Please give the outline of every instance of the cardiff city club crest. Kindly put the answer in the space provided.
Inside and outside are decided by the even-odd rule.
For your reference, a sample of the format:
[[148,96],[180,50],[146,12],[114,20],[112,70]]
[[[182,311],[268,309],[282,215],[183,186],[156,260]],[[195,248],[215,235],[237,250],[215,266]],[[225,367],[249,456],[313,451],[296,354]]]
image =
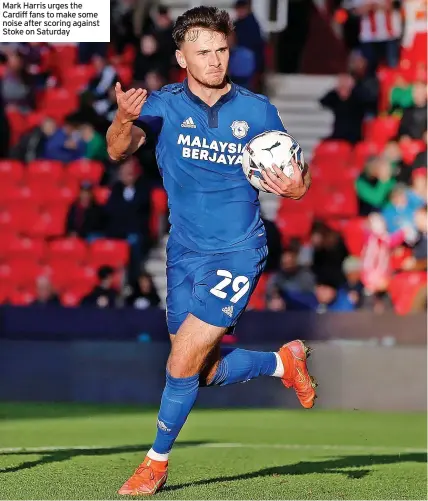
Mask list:
[[247,134],[249,129],[249,124],[245,121],[234,121],[231,126],[232,131],[234,136],[239,139],[240,139],[244,138]]

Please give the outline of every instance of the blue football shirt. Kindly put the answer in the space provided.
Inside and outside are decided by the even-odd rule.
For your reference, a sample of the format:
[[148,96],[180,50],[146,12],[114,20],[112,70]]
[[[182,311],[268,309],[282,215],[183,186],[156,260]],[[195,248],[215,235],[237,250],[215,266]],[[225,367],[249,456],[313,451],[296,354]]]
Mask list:
[[260,215],[260,206],[257,190],[250,185],[242,170],[242,152],[247,142],[255,136],[267,130],[285,130],[277,110],[265,96],[255,94],[233,83],[230,90],[211,108],[191,92],[185,79],[184,83],[168,85],[157,92],[152,93],[143,107],[139,119],[135,124],[154,136],[156,141],[156,157],[168,198],[171,228],[170,237],[189,249],[203,253],[229,252],[261,247],[266,244],[265,230]]

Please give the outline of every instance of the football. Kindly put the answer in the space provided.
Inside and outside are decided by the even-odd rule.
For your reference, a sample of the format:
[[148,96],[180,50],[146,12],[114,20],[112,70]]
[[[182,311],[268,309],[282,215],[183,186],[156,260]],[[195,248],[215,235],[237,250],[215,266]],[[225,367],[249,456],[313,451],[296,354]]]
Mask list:
[[291,177],[293,173],[293,167],[291,163],[291,158],[295,159],[301,171],[303,171],[305,165],[303,152],[297,141],[288,133],[281,131],[266,131],[256,136],[250,141],[246,145],[243,152],[242,168],[249,182],[257,189],[263,191],[267,191],[259,184],[262,177],[262,170],[270,169],[273,173],[272,164],[277,165],[284,173],[287,177]]

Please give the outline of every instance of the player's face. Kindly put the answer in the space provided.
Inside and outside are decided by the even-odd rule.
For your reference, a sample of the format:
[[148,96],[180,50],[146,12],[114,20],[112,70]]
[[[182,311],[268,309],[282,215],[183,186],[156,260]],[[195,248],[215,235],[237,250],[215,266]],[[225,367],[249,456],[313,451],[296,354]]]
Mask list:
[[186,38],[180,49],[176,54],[178,62],[182,68],[187,69],[188,75],[204,86],[211,88],[216,88],[223,85],[229,61],[229,49],[226,36],[221,33],[197,28],[191,30],[186,34]]

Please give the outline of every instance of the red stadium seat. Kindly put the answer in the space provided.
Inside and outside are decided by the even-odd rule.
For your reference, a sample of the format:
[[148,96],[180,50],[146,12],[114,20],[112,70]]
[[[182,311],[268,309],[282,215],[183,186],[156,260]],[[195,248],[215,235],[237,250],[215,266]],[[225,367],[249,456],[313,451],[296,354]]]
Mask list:
[[327,182],[352,181],[356,179],[361,172],[360,168],[350,163],[345,163],[341,165],[333,164],[326,158],[324,161],[316,160],[311,164],[311,170],[314,181],[321,182]]
[[127,65],[117,65],[115,68],[117,72],[119,79],[124,87],[128,87],[131,85],[133,78],[133,73],[131,67]]
[[315,201],[315,216],[322,219],[331,218],[345,218],[357,216],[358,211],[358,206],[354,183],[350,182],[344,182],[336,185],[329,185],[322,183],[314,184],[312,190]]
[[32,239],[24,237],[16,237],[10,240],[9,245],[9,259],[15,258],[24,259],[28,259],[41,262],[44,259],[46,250],[46,244],[44,240],[36,239]]
[[373,142],[369,141],[362,141],[355,146],[352,155],[352,162],[362,170],[364,167],[367,161],[371,156],[375,156],[381,153],[381,149],[378,143]]
[[90,182],[94,184],[98,184],[102,176],[104,168],[102,163],[97,161],[85,159],[83,159],[72,162],[68,165],[67,172],[69,178],[73,179],[79,183],[86,181]]
[[133,66],[133,64],[135,60],[136,54],[136,50],[134,46],[132,45],[126,45],[121,56],[121,62],[125,65]]
[[63,86],[67,89],[76,92],[83,90],[88,84],[90,80],[94,77],[95,69],[93,65],[87,64],[89,65],[80,65],[72,66],[68,68],[64,69],[62,76],[63,80]]
[[6,114],[8,121],[11,133],[11,138],[10,142],[12,146],[16,145],[21,135],[25,132],[26,128],[26,123],[24,115],[22,114],[16,109],[12,107],[6,107]]
[[279,206],[277,216],[285,217],[289,214],[300,213],[308,213],[312,214],[314,210],[314,202],[313,189],[311,188],[308,192],[302,199],[298,200],[294,200],[287,198],[279,198]]
[[370,123],[367,127],[367,139],[374,141],[380,145],[384,145],[388,140],[393,139],[397,135],[400,121],[399,117],[391,116],[386,117],[380,117],[373,120]]
[[168,212],[168,201],[166,191],[162,188],[154,188],[151,192],[150,196],[151,200],[150,223],[150,229],[151,235],[155,238],[159,238],[160,228],[160,224],[162,220]]
[[257,310],[264,310],[266,307],[266,287],[268,282],[271,275],[270,273],[263,273],[260,277],[259,281],[254,291],[251,296],[248,307],[248,309]]
[[427,277],[426,272],[404,272],[393,276],[390,284],[389,291],[396,313],[400,315],[404,315],[411,312],[413,302],[417,294],[421,288],[426,286],[427,282]]
[[60,259],[65,262],[69,262],[77,264],[85,262],[87,259],[88,249],[85,241],[78,238],[63,238],[51,242],[49,245],[47,255],[49,259]]
[[29,290],[14,290],[10,295],[10,303],[15,306],[25,306],[29,305],[35,301],[36,297],[33,291]]
[[62,82],[64,73],[71,67],[75,65],[76,61],[77,61],[78,49],[76,45],[57,45],[53,47],[55,50],[53,58],[53,65],[55,69],[56,74]]
[[408,165],[412,164],[417,154],[425,150],[426,144],[421,140],[401,140],[399,145],[404,163]]
[[78,193],[77,184],[71,182],[69,186],[63,186],[55,187],[55,189],[47,189],[44,201],[47,206],[63,206],[67,207],[74,202],[76,198]]
[[16,160],[0,159],[0,186],[5,183],[15,183],[19,182],[23,179],[24,173],[24,166],[20,161]]
[[37,214],[32,210],[28,210],[28,208],[12,207],[14,208],[0,209],[0,234],[3,234],[5,232],[20,234],[24,234],[27,227],[29,220],[31,223],[31,216]]
[[333,163],[339,160],[343,161],[347,161],[352,150],[351,144],[345,141],[339,140],[325,140],[318,144],[315,149],[313,154],[313,158],[326,157],[330,158]]
[[345,226],[342,232],[346,245],[350,254],[354,256],[360,256],[363,249],[365,239],[365,235],[366,219],[358,217],[349,220]]
[[0,304],[4,304],[8,302],[11,295],[13,291],[13,289],[9,284],[2,282],[0,282]]
[[115,268],[127,265],[129,258],[129,247],[127,241],[104,239],[99,239],[90,244],[90,264],[95,267],[98,268],[104,265],[108,265]]
[[15,287],[27,287],[31,289],[34,288],[37,277],[43,274],[43,269],[37,262],[24,258],[19,259],[12,259],[0,266],[0,282],[4,282],[12,284]]
[[62,180],[64,176],[64,168],[62,163],[58,161],[52,160],[33,160],[27,165],[26,180],[29,183],[33,181],[52,184],[53,183],[59,184]]
[[12,188],[5,194],[4,192],[0,205],[19,210],[31,210],[37,211],[38,209],[43,203],[45,199],[45,192],[42,185],[39,184],[34,187],[26,185],[17,186]]
[[36,214],[34,221],[26,227],[25,232],[26,234],[36,238],[58,237],[64,235],[65,231],[66,207],[62,207],[55,210],[47,211],[45,210]]
[[110,196],[111,191],[108,187],[102,186],[96,186],[94,190],[95,199],[97,203],[101,205],[105,205],[107,202]]
[[76,93],[64,88],[54,88],[46,90],[44,95],[41,106],[39,110],[40,111],[52,117],[61,119],[76,110],[78,106],[78,98]]
[[283,245],[286,246],[289,241],[293,236],[305,241],[309,236],[313,221],[313,217],[311,213],[303,212],[295,212],[283,215],[279,215],[276,219],[276,223],[281,236]]

